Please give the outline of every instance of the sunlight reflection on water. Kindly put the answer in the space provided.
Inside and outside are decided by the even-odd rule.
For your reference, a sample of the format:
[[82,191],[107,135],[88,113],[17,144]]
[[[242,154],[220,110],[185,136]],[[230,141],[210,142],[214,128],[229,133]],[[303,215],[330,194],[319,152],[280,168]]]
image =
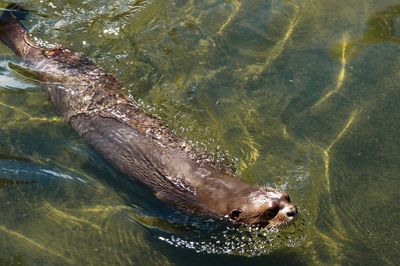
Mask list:
[[[227,161],[246,182],[277,187],[288,191],[303,213],[296,224],[279,233],[240,228],[227,229],[224,223],[183,215],[162,204],[140,185],[129,182],[89,149],[62,121],[48,101],[44,90],[8,64],[20,65],[5,47],[0,47],[0,175],[0,193],[1,200],[0,236],[7,241],[0,242],[0,264],[10,258],[30,264],[116,264],[127,265],[149,263],[156,265],[185,264],[187,257],[201,264],[213,259],[215,263],[244,264],[237,256],[213,257],[204,253],[211,253],[261,257],[250,260],[256,264],[278,261],[283,264],[396,264],[399,230],[392,225],[397,223],[399,211],[395,205],[399,152],[398,132],[399,100],[399,7],[397,1],[299,1],[229,0],[195,1],[191,0],[105,1],[24,1],[33,14],[26,23],[38,43],[48,48],[63,45],[84,54],[121,79],[130,95],[146,110],[162,117],[175,132],[191,140],[194,145],[215,154],[215,160]],[[287,250],[288,254],[280,255],[280,250]]]

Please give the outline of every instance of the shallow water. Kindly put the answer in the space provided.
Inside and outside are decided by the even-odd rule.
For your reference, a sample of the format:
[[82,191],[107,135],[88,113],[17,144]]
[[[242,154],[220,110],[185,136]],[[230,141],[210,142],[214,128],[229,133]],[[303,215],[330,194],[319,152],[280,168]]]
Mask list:
[[43,87],[16,67],[22,63],[4,47],[0,47],[0,265],[161,265],[178,264],[209,265],[322,264],[399,265],[400,232],[398,224],[400,213],[398,202],[400,145],[398,136],[400,115],[400,5],[395,0],[314,1],[240,0],[175,0],[88,1],[19,1],[33,13],[26,24],[37,42],[45,46],[64,45],[82,53],[110,72],[117,75],[131,95],[147,110],[162,117],[174,131],[213,153],[217,160],[225,160],[236,168],[242,179],[249,183],[274,186],[288,191],[303,213],[296,224],[279,233],[231,228],[219,222],[184,215],[157,200],[145,187],[129,181],[100,157],[64,123],[49,100]]

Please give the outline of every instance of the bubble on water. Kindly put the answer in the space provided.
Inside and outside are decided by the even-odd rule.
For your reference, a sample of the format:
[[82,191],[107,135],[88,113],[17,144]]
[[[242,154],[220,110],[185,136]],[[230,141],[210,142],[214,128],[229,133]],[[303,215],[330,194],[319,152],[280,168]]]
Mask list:
[[[251,257],[263,255],[284,247],[297,247],[303,244],[306,239],[306,234],[304,234],[304,229],[307,223],[305,219],[301,218],[296,223],[280,231],[271,231],[264,228],[237,226],[239,227],[227,226],[221,226],[221,221],[210,220],[206,223],[197,223],[196,227],[194,223],[189,224],[195,228],[188,233],[176,235],[165,233],[157,236],[158,239],[175,247],[193,250],[198,253],[237,255]],[[202,228],[199,231],[199,226]]]
[[103,33],[106,34],[111,35],[115,35],[115,36],[119,35],[120,29],[120,27],[119,27],[113,26],[115,27],[110,27],[103,30]]

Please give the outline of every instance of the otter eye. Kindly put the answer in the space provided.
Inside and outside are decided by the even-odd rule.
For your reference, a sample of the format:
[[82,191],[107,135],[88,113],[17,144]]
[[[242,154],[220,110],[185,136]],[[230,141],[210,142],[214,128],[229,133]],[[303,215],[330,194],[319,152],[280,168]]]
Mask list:
[[268,220],[274,218],[278,213],[280,209],[279,206],[275,206],[270,208],[266,211],[265,216]]
[[232,210],[229,217],[230,217],[230,219],[234,220],[238,220],[239,217],[242,212],[243,211],[239,209],[235,209],[233,210]]

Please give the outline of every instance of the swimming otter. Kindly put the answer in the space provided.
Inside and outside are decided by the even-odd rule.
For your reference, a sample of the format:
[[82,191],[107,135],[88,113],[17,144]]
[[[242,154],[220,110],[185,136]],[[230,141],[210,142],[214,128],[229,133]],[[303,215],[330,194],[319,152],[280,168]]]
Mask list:
[[15,4],[10,4],[0,18],[0,40],[25,61],[27,65],[36,71],[47,87],[51,101],[55,104],[69,124],[98,152],[128,177],[139,181],[150,187],[157,197],[183,211],[216,217],[227,217],[236,222],[248,225],[256,225],[277,229],[282,228],[295,219],[298,214],[296,206],[291,203],[288,194],[272,188],[252,186],[241,181],[226,167],[213,162],[206,154],[196,151],[183,139],[176,136],[156,117],[146,113],[124,94],[121,83],[114,76],[103,71],[92,62],[65,48],[45,50],[35,45],[30,39],[27,31],[20,22],[27,15],[27,11]]

